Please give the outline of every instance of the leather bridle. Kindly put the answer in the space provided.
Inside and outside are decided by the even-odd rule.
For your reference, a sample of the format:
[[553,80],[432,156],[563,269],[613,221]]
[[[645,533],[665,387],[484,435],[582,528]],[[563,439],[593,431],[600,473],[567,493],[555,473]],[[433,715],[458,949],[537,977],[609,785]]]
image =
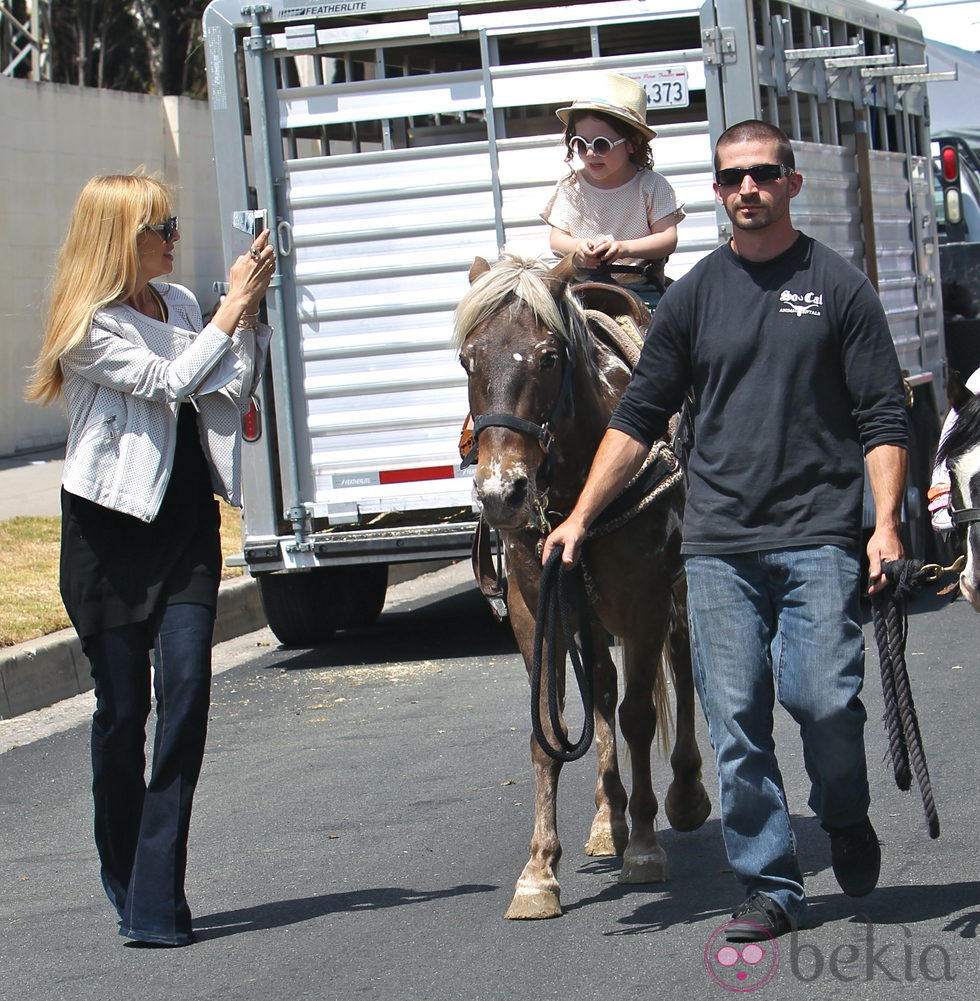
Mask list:
[[961,527],[966,526],[972,523],[980,522],[980,508],[976,507],[955,510],[950,505],[950,516],[953,523],[956,527]]
[[567,345],[562,344],[563,370],[561,387],[549,417],[544,423],[538,424],[512,414],[494,413],[473,416],[473,445],[461,462],[461,468],[465,468],[477,461],[478,455],[479,434],[488,427],[503,427],[529,435],[537,440],[546,457],[537,477],[547,486],[550,481],[550,450],[554,440],[553,426],[567,414],[574,415],[574,399],[572,391],[575,365],[574,357]]

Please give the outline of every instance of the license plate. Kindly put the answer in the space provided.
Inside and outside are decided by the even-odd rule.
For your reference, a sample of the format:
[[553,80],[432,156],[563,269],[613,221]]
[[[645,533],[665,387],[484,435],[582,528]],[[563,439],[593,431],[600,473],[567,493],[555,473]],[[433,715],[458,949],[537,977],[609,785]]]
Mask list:
[[647,95],[648,109],[688,107],[689,103],[688,70],[683,66],[672,66],[628,75],[642,85]]

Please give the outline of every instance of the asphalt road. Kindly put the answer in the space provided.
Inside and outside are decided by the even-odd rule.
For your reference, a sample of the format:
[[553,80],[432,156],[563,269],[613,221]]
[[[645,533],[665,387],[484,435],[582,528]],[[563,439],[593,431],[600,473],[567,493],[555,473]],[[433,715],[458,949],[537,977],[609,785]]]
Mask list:
[[[727,867],[716,814],[694,835],[662,831],[673,879],[662,886],[620,887],[617,860],[588,859],[581,851],[592,814],[593,759],[565,766],[560,806],[563,918],[544,922],[509,922],[502,918],[526,856],[532,806],[527,685],[511,637],[491,620],[460,566],[397,587],[377,629],[309,652],[286,651],[264,630],[217,647],[210,738],[191,833],[188,891],[200,942],[183,950],[143,950],[126,947],[100,888],[90,825],[86,697],[0,725],[0,996],[4,1001],[221,999],[245,1001],[346,998],[573,1001],[722,998],[752,989],[759,998],[977,998],[980,879],[976,871],[978,816],[976,745],[979,617],[963,602],[918,601],[910,618],[909,664],[943,828],[939,841],[928,840],[918,794],[898,792],[886,763],[876,656],[869,656],[868,731],[875,819],[885,852],[880,889],[860,902],[843,897],[833,880],[825,835],[809,812],[799,742],[786,715],[779,715],[778,743],[816,925],[752,964],[728,968],[747,977],[726,982],[707,945],[741,896]],[[668,768],[656,762],[661,796]]]

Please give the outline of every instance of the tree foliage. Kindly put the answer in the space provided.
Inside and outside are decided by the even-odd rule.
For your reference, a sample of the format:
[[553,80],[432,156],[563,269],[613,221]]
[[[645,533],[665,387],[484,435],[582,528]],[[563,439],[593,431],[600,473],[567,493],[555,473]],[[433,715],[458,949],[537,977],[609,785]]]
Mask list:
[[50,7],[50,56],[52,81],[164,95],[206,96],[206,82],[202,43],[201,20],[207,0],[188,2],[157,0],[52,0]]

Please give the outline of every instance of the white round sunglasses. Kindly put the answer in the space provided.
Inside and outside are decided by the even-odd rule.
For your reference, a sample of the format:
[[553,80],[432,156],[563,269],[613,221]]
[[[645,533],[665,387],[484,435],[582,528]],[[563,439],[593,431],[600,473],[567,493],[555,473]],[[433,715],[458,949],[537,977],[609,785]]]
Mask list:
[[576,135],[569,139],[569,148],[578,156],[583,158],[588,150],[595,156],[601,158],[607,157],[613,149],[627,141],[624,137],[614,141],[604,136],[599,136],[590,142],[580,136]]

